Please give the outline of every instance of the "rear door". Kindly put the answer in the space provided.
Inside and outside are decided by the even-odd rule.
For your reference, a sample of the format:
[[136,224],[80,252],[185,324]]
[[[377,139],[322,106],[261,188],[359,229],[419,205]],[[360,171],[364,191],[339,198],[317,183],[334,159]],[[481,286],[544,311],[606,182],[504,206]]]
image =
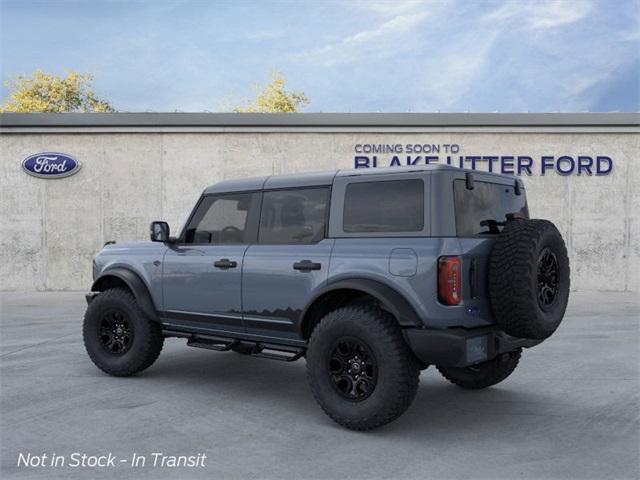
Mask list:
[[453,183],[456,234],[460,242],[464,275],[462,297],[468,311],[479,318],[491,323],[492,317],[488,299],[489,295],[487,282],[489,258],[496,237],[509,217],[522,218],[529,218],[529,214],[524,187],[516,189],[513,182],[496,183],[480,179],[473,182],[473,188],[469,188],[464,179],[456,179]]
[[242,293],[243,299],[243,318],[247,333],[299,339],[299,322],[302,311],[308,301],[310,292],[326,282],[331,252],[334,240],[326,238],[326,230],[330,191],[329,187],[303,187],[265,191],[263,195],[258,237],[258,242],[247,249],[244,260]]
[[256,238],[260,193],[237,193],[208,195],[203,197],[190,220],[180,241],[171,245],[164,258],[163,279],[164,311],[163,315],[165,323],[200,330],[233,331],[242,333],[241,275],[243,258],[248,246]]

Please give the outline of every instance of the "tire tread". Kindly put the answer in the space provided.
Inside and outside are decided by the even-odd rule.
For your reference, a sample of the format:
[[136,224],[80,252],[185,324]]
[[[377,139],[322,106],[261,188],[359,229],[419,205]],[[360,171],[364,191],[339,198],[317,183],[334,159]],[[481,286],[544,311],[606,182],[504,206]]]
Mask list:
[[387,312],[373,306],[358,305],[345,307],[333,311],[327,314],[313,331],[309,343],[307,354],[307,362],[317,361],[318,357],[316,351],[320,339],[338,322],[359,322],[381,342],[380,347],[395,360],[386,366],[395,368],[391,373],[397,380],[397,388],[394,397],[388,399],[383,409],[365,417],[351,418],[329,408],[325,402],[310,369],[308,369],[308,378],[314,398],[326,414],[337,423],[350,429],[363,431],[373,429],[393,421],[406,411],[415,397],[419,383],[420,366],[407,345],[393,316]]
[[[560,241],[556,244],[557,253],[568,266],[568,258],[566,248],[559,232],[552,222],[538,219],[532,220],[517,219],[509,221],[497,238],[489,262],[489,297],[493,315],[505,332],[512,336],[521,338],[544,339],[551,335],[560,322],[551,328],[544,322],[540,322],[540,313],[536,303],[535,278],[537,274],[537,262],[538,248],[544,237],[551,235]],[[562,285],[568,293],[564,296],[568,297],[569,280],[567,271],[566,285]],[[566,298],[560,314],[560,320],[566,306]]]
[[509,353],[509,357],[506,361],[499,358],[480,364],[478,372],[473,372],[468,369],[462,368],[436,367],[445,379],[454,384],[463,388],[472,390],[483,389],[497,384],[501,382],[511,375],[519,363],[521,356],[522,349],[517,350]]
[[[83,325],[83,333],[84,345],[91,360],[99,369],[112,376],[130,376],[140,372],[151,366],[159,356],[163,347],[164,339],[160,325],[148,319],[137,303],[135,298],[129,290],[122,288],[112,288],[103,292],[94,299],[88,307],[85,314]],[[107,301],[124,302],[140,319],[135,325],[135,336],[139,335],[142,342],[139,354],[131,357],[126,364],[115,367],[109,364],[102,355],[91,348],[87,341],[91,333],[92,322],[97,321],[93,316],[99,315],[101,304]]]

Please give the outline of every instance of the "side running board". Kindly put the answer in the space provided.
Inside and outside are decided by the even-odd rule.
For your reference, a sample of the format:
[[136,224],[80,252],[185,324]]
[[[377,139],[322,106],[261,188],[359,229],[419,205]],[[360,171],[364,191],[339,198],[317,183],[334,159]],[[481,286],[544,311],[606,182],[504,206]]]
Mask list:
[[219,337],[199,335],[193,335],[187,340],[187,345],[192,347],[201,348],[218,351],[228,351],[241,343],[237,340],[230,340]]
[[306,350],[302,348],[262,343],[256,343],[256,353],[252,353],[252,356],[282,361],[291,362],[299,359],[305,354]]
[[168,330],[163,330],[163,334],[167,337],[179,337],[187,339],[187,346],[217,351],[228,351],[238,346],[244,345],[251,349],[248,354],[255,357],[291,362],[299,359],[305,354],[306,350],[305,348],[259,342],[254,342],[200,334],[193,334]]

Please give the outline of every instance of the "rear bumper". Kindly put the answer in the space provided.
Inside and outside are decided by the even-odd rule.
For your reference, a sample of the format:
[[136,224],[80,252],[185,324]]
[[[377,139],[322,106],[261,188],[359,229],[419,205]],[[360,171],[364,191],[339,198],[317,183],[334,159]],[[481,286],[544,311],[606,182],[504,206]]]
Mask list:
[[460,328],[438,329],[408,328],[403,330],[403,334],[409,346],[419,360],[426,364],[430,364],[451,367],[464,367],[490,360],[503,353],[512,351],[518,348],[527,348],[540,344],[542,340],[523,339],[512,337],[495,327],[483,327],[485,328],[467,329]]

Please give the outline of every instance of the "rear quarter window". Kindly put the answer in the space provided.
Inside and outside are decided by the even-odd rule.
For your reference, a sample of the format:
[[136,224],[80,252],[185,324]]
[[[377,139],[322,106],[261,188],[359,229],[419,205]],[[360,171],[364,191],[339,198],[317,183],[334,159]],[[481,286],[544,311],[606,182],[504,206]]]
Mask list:
[[356,182],[348,184],[345,192],[343,222],[343,229],[344,233],[393,232],[418,232],[423,230],[425,201],[424,194],[424,181],[419,179],[376,181],[368,182]]
[[329,188],[290,189],[277,191],[268,191],[264,193],[259,231],[259,243],[268,244],[306,244],[318,242],[324,237],[329,193]]
[[495,233],[489,226],[481,225],[481,222],[486,221],[504,222],[509,214],[522,218],[529,218],[528,208],[524,192],[520,195],[516,195],[513,186],[476,181],[472,190],[466,188],[466,182],[462,180],[454,180],[454,195],[457,236],[472,236]]

